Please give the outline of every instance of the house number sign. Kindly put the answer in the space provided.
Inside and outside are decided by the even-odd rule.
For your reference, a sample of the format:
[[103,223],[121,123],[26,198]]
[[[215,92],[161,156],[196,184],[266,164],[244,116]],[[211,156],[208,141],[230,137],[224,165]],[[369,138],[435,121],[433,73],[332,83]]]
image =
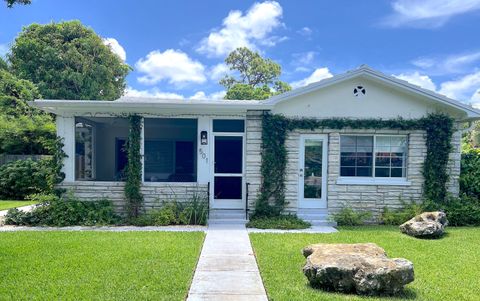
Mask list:
[[205,163],[209,164],[208,163],[208,157],[206,153],[204,152],[203,148],[199,148],[199,152],[201,159],[205,161]]

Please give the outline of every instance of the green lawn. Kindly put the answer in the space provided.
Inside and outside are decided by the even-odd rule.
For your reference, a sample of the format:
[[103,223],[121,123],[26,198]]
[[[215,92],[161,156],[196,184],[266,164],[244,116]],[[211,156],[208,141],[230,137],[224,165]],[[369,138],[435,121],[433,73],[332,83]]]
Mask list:
[[[448,228],[448,234],[441,240],[422,240],[409,237],[400,233],[396,227],[371,226],[373,227],[342,228],[339,233],[329,234],[271,234],[255,233],[250,235],[266,290],[271,300],[398,300],[402,298],[414,300],[480,300],[480,228]],[[301,254],[302,248],[307,245],[320,242],[327,243],[350,243],[373,242],[384,248],[390,257],[402,257],[412,261],[415,269],[415,281],[407,286],[403,295],[395,298],[371,298],[325,292],[311,288],[302,272],[305,259]]]
[[6,210],[12,208],[13,208],[35,204],[38,202],[34,201],[25,201],[7,200],[0,200],[0,210]]
[[0,233],[0,300],[184,300],[188,291],[204,238],[204,234],[199,232],[75,232],[58,231],[54,232],[22,232]]

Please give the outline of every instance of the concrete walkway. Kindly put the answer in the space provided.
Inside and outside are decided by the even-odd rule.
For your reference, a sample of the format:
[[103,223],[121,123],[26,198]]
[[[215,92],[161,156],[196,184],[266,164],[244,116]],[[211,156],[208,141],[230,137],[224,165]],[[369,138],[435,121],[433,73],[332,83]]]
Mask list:
[[214,224],[209,226],[198,264],[194,276],[187,300],[190,301],[205,300],[240,301],[247,300],[251,301],[264,300],[268,300],[256,262],[246,229],[243,224],[233,224],[226,225],[218,224]]
[[[26,205],[28,206],[17,207],[18,210],[27,212],[32,210],[35,206],[36,205]],[[8,210],[8,209],[6,210],[1,210],[0,213],[0,217],[5,216],[7,214]]]

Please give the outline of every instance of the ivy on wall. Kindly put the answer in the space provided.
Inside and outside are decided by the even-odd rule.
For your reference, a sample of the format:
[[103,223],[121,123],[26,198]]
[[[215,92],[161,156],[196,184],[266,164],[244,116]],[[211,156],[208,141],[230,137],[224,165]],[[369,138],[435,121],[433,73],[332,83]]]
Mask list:
[[65,174],[62,170],[64,163],[64,159],[68,157],[63,149],[64,145],[64,138],[59,137],[57,136],[55,140],[52,157],[49,161],[50,168],[52,169],[52,173],[48,179],[48,184],[51,190],[55,191],[59,194],[63,193],[64,189],[55,188],[65,179]]
[[124,190],[126,201],[126,210],[129,218],[133,218],[138,217],[141,208],[143,204],[143,196],[140,191],[142,180],[141,144],[142,117],[137,115],[129,116],[129,123],[130,125],[126,148],[127,152],[127,165],[125,170],[126,178],[126,182]]
[[454,130],[454,123],[453,119],[445,115],[430,115],[420,120],[420,122],[427,135],[426,139],[427,155],[423,166],[424,186],[424,198],[433,201],[443,201],[447,195],[447,189],[446,185],[449,178],[447,170],[449,155],[453,148],[451,144],[452,137]]
[[452,150],[451,139],[454,129],[454,122],[452,118],[443,114],[432,114],[419,119],[408,120],[400,118],[387,120],[377,119],[360,119],[334,118],[330,119],[294,118],[288,118],[282,115],[271,114],[266,112],[263,116],[262,125],[262,159],[261,172],[263,180],[255,207],[254,216],[275,216],[281,214],[287,204],[285,198],[285,182],[287,159],[287,153],[285,142],[288,132],[298,129],[306,130],[325,129],[339,130],[347,128],[352,129],[384,129],[407,130],[425,130],[427,135],[426,139],[427,153],[423,168],[424,184],[424,198],[436,201],[444,200],[446,193],[446,184],[448,180],[447,166],[449,154]]

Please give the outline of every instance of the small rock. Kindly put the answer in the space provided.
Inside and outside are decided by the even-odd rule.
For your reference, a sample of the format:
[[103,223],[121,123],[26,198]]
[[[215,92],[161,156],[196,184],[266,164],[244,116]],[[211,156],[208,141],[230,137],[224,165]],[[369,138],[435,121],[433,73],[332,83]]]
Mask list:
[[442,236],[445,231],[445,227],[448,223],[445,212],[437,211],[435,212],[425,212],[421,214],[416,216],[408,221],[399,226],[401,232],[414,237],[425,238],[437,238]]
[[397,258],[393,259],[389,259],[383,249],[374,243],[364,243],[360,244],[316,244],[308,246],[303,249],[303,254],[307,259],[303,271],[312,286],[328,290],[347,293],[355,293],[364,295],[395,294],[402,290],[404,286],[414,280],[414,276],[413,263],[405,259]]

